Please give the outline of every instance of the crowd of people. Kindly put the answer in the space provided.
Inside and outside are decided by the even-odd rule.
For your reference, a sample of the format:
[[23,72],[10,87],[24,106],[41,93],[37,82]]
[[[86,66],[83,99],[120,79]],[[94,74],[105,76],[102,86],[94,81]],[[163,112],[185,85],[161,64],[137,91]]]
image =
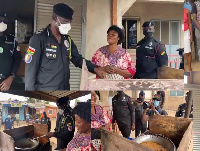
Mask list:
[[136,137],[145,132],[148,130],[148,126],[147,121],[148,121],[150,116],[157,115],[167,116],[168,114],[163,108],[163,106],[165,98],[165,92],[163,91],[158,91],[154,96],[151,101],[146,102],[145,99],[145,95],[144,91],[139,92],[139,96],[140,97],[135,100],[131,98],[122,91],[117,91],[117,95],[115,95],[112,99],[112,114],[108,114],[108,112],[104,110],[104,108],[99,105],[98,104],[99,97],[97,92],[93,91],[91,93],[91,117],[92,139],[92,145],[96,147],[94,148],[98,151],[101,147],[101,142],[100,140],[101,136],[101,132],[100,134],[101,129],[104,129],[115,132],[116,132],[118,128],[123,137],[130,139],[131,131],[135,131],[135,137]]

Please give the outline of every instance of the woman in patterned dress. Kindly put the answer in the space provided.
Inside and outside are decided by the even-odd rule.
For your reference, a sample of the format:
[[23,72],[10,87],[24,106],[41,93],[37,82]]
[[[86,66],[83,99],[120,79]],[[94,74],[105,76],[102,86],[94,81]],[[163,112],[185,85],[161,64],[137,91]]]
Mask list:
[[103,68],[103,69],[107,74],[107,79],[127,79],[132,78],[135,74],[135,65],[134,65],[130,55],[127,51],[120,46],[118,45],[121,44],[124,40],[124,34],[122,30],[118,27],[114,25],[109,28],[107,32],[107,39],[108,45],[102,47],[97,50],[92,58],[92,60],[91,61],[96,65]]
[[100,129],[100,128],[104,128],[109,129],[109,128],[111,124],[110,118],[109,117],[107,113],[101,106],[96,104],[97,98],[97,93],[96,95],[95,91],[91,91],[91,128]]

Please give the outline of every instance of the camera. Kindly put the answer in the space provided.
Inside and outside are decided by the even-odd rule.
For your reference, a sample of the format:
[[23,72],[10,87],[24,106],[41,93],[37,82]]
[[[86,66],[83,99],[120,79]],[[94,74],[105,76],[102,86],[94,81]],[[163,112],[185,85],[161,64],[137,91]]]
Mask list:
[[150,110],[151,108],[151,104],[148,102],[143,102],[143,109],[149,108]]

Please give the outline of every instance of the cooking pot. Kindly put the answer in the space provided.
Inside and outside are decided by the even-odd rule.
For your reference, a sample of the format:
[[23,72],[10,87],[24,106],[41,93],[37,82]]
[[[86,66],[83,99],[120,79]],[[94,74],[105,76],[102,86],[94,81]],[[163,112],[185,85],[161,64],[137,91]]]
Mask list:
[[169,151],[176,151],[176,148],[173,142],[169,139],[161,135],[142,135],[138,137],[133,141],[140,144],[144,142],[153,142],[157,143],[165,148]]
[[18,151],[36,151],[36,150],[39,145],[39,140],[37,139],[23,138],[25,139],[21,139],[17,141],[13,144],[15,144],[15,150]]

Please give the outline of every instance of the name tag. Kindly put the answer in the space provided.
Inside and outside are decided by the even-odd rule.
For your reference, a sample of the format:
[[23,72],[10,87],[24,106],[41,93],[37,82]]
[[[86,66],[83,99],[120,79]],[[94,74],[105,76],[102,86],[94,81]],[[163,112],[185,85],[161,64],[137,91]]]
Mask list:
[[51,52],[56,52],[58,50],[47,48],[46,47],[46,51]]
[[145,47],[145,48],[152,49],[154,48],[147,46],[145,46]]

